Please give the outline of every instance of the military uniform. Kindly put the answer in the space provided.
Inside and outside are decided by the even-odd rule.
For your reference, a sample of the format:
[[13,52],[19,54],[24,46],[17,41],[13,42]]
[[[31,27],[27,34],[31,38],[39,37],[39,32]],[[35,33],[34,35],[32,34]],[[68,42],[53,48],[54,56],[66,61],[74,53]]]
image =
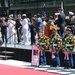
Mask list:
[[69,18],[66,22],[66,23],[69,27],[67,28],[70,28],[73,34],[75,35],[75,20],[74,13],[70,11],[69,14]]
[[26,14],[23,14],[22,17],[24,17],[22,21],[22,25],[23,37],[23,44],[26,44],[24,45],[28,44],[27,33],[28,35],[28,21],[26,17]]
[[[13,14],[9,15],[9,20],[7,22],[8,26],[7,31],[7,37],[10,39],[8,39],[8,43],[14,43],[14,39],[15,27],[16,22],[13,20],[13,15],[11,15]],[[9,37],[10,37],[11,38],[9,38]]]

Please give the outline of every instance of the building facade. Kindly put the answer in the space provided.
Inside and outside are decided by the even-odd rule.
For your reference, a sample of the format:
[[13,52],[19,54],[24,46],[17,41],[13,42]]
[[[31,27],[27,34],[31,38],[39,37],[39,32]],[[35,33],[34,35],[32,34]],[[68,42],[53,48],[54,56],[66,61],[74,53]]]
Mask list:
[[[3,5],[7,12],[8,6],[9,8],[9,14],[14,14],[16,16],[18,14],[22,14],[26,13],[28,17],[32,17],[34,14],[39,13],[42,15],[42,13],[45,7],[45,11],[47,16],[54,15],[55,11],[56,13],[59,7],[60,9],[61,5],[61,2],[63,1],[64,5],[64,11],[66,14],[67,15],[68,15],[68,11],[72,11],[75,12],[74,8],[75,6],[75,0],[6,0],[0,0],[0,8],[3,8]],[[4,1],[4,3],[2,2]]]
[[9,4],[10,0],[0,0],[0,17],[4,16],[5,18],[9,13],[9,8],[10,2]]

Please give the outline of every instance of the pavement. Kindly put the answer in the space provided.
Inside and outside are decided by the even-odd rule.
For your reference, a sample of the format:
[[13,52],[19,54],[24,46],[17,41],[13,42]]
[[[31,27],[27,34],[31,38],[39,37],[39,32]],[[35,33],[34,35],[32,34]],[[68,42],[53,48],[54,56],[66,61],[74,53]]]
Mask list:
[[[28,68],[42,71],[49,72],[58,73],[64,75],[75,75],[75,69],[64,69],[64,67],[50,67],[50,65],[44,65],[46,66],[42,65],[44,66],[40,65],[39,67],[33,66],[32,67],[31,63],[23,61],[15,60],[10,59],[8,60],[0,60],[0,64],[8,65],[13,66],[24,68]],[[0,34],[0,41],[1,39],[1,32]],[[4,45],[5,44],[1,45],[4,46]],[[10,44],[10,46],[11,46],[11,45]],[[30,46],[30,48],[31,48],[31,47]]]
[[15,60],[10,59],[8,60],[0,60],[0,64],[2,64],[6,65],[19,67],[23,68],[27,68],[37,70],[48,72],[59,73],[57,74],[68,75],[75,75],[75,69],[64,69],[64,67],[51,67],[48,65],[43,66],[45,65],[41,66],[43,65],[41,65],[37,67],[38,66],[32,66],[31,63],[28,62]]

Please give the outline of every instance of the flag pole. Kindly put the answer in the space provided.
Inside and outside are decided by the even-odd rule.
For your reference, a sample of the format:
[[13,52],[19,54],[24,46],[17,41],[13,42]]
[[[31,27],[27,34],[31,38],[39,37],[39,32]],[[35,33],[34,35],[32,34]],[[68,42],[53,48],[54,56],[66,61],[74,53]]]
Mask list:
[[46,19],[44,18],[46,18],[46,13],[45,6],[45,2],[43,6],[42,18]]

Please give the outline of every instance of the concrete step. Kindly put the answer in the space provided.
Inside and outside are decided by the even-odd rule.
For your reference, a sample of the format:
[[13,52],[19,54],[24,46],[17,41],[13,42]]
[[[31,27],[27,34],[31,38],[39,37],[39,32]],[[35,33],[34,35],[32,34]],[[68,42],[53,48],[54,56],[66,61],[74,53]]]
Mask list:
[[14,54],[14,52],[10,51],[3,51],[0,53],[12,54]]
[[3,59],[8,59],[13,58],[13,56],[9,56],[1,55],[0,56],[1,61]]
[[12,56],[14,55],[14,52],[10,51],[2,51],[1,50],[0,55],[6,55],[4,54]]
[[16,50],[11,48],[0,47],[0,51],[6,51],[4,50],[9,51],[15,52],[14,51]]

